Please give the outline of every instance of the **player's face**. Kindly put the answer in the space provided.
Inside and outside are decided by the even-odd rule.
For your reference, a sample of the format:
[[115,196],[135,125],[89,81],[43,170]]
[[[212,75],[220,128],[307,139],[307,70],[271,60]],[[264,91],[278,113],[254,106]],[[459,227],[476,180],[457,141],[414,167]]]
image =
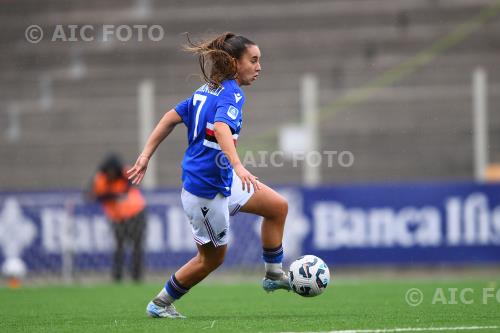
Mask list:
[[246,50],[243,54],[237,61],[237,76],[236,80],[240,86],[252,84],[257,78],[261,70],[260,61],[261,54],[258,46],[254,45],[249,45]]

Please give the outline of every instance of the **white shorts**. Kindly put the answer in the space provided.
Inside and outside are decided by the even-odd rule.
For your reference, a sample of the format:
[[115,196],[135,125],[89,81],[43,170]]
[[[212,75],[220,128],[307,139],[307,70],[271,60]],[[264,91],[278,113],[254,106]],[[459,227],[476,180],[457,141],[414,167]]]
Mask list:
[[251,188],[249,193],[246,188],[243,192],[242,187],[242,183],[240,178],[236,174],[233,169],[233,180],[231,190],[231,195],[229,198],[229,202],[228,204],[230,216],[233,216],[237,214],[241,208],[241,207],[245,205],[251,197],[253,195],[254,191],[253,185],[250,186]]
[[253,194],[254,191],[252,186],[250,193],[242,190],[242,183],[238,176],[233,172],[233,181],[231,189],[231,196],[225,197],[219,193],[212,199],[208,199],[197,196],[183,189],[181,195],[182,204],[192,228],[193,237],[197,244],[202,245],[212,242],[216,246],[226,245],[229,239],[228,235],[229,227],[229,216],[233,216],[238,213],[242,206],[244,206]]

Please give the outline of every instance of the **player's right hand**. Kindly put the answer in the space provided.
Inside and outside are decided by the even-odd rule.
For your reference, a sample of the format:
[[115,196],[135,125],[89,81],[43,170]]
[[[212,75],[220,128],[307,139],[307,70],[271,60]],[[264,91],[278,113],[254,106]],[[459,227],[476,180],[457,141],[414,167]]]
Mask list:
[[130,169],[127,172],[128,179],[133,183],[131,184],[138,185],[142,180],[146,172],[149,161],[149,158],[146,156],[141,154],[136,161],[134,166]]

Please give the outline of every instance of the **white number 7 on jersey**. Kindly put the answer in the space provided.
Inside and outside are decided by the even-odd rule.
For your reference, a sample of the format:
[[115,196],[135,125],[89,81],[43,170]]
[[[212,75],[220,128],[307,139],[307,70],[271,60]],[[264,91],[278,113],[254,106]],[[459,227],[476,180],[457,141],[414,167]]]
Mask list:
[[193,99],[193,106],[196,106],[197,102],[200,102],[198,106],[196,111],[195,122],[194,132],[193,141],[197,136],[198,126],[200,113],[207,98],[207,96],[199,94],[194,94]]

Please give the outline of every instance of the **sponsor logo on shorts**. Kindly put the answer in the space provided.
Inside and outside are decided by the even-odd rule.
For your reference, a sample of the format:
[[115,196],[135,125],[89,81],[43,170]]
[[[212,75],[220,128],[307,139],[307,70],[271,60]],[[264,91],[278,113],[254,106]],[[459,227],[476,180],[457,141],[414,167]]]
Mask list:
[[207,214],[209,210],[210,209],[206,207],[202,207],[201,210],[204,217],[206,217]]

